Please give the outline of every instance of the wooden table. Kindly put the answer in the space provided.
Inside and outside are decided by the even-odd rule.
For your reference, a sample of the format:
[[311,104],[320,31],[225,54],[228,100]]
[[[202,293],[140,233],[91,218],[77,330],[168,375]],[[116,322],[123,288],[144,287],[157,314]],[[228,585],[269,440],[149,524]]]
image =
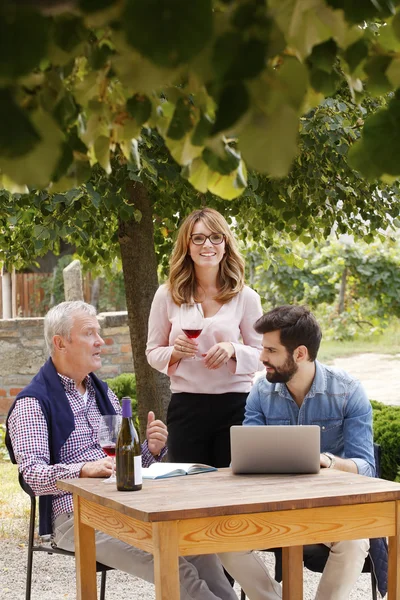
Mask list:
[[96,584],[94,528],[154,554],[156,600],[178,600],[180,596],[179,587],[178,556],[276,547],[283,546],[283,600],[301,600],[303,596],[302,546],[306,544],[353,539],[389,536],[389,579],[388,600],[400,600],[400,484],[324,468],[318,475],[233,475],[230,469],[222,469],[216,472],[145,482],[140,492],[118,492],[115,488],[96,479],[79,479],[58,481],[58,487],[74,494],[75,538],[77,569],[77,600],[95,600],[97,596]]

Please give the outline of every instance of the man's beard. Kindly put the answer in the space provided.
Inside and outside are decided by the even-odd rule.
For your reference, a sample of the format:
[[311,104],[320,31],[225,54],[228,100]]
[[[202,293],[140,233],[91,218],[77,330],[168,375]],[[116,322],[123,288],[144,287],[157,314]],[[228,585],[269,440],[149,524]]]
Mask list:
[[267,366],[273,367],[274,371],[266,373],[266,379],[271,383],[287,383],[294,375],[297,371],[298,367],[293,358],[289,353],[288,356],[283,366],[279,367],[276,367],[267,363],[263,363]]

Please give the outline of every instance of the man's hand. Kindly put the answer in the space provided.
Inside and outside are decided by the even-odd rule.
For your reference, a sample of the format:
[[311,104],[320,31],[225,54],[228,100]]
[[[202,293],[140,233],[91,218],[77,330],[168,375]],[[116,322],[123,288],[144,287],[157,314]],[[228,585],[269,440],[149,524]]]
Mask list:
[[101,477],[107,477],[111,476],[112,468],[112,459],[108,457],[95,461],[85,463],[82,468],[80,472],[80,477],[90,477],[94,478]]
[[325,468],[329,468],[331,463],[329,457],[322,453],[320,455],[320,467]]
[[146,435],[149,450],[153,456],[158,456],[166,444],[168,433],[166,425],[160,420],[157,420],[156,421],[154,411],[149,411],[148,416]]

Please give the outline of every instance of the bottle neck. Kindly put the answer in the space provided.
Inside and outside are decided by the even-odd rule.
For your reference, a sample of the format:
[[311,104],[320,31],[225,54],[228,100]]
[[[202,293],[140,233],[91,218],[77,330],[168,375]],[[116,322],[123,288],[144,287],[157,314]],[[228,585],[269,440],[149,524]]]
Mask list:
[[132,416],[132,408],[130,399],[123,399],[122,402],[122,417],[125,418],[131,418]]

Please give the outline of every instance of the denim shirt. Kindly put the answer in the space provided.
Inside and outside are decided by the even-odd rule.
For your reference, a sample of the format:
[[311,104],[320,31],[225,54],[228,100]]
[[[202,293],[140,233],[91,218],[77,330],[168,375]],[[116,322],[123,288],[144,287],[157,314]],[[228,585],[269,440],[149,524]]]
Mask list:
[[264,378],[257,379],[247,399],[244,425],[319,425],[321,432],[321,452],[330,452],[336,456],[353,460],[356,464],[360,475],[374,476],[375,470],[372,423],[372,408],[365,391],[360,383],[344,371],[324,365],[316,361],[316,371],[312,385],[300,408],[293,399],[286,385],[281,383],[270,383]]

